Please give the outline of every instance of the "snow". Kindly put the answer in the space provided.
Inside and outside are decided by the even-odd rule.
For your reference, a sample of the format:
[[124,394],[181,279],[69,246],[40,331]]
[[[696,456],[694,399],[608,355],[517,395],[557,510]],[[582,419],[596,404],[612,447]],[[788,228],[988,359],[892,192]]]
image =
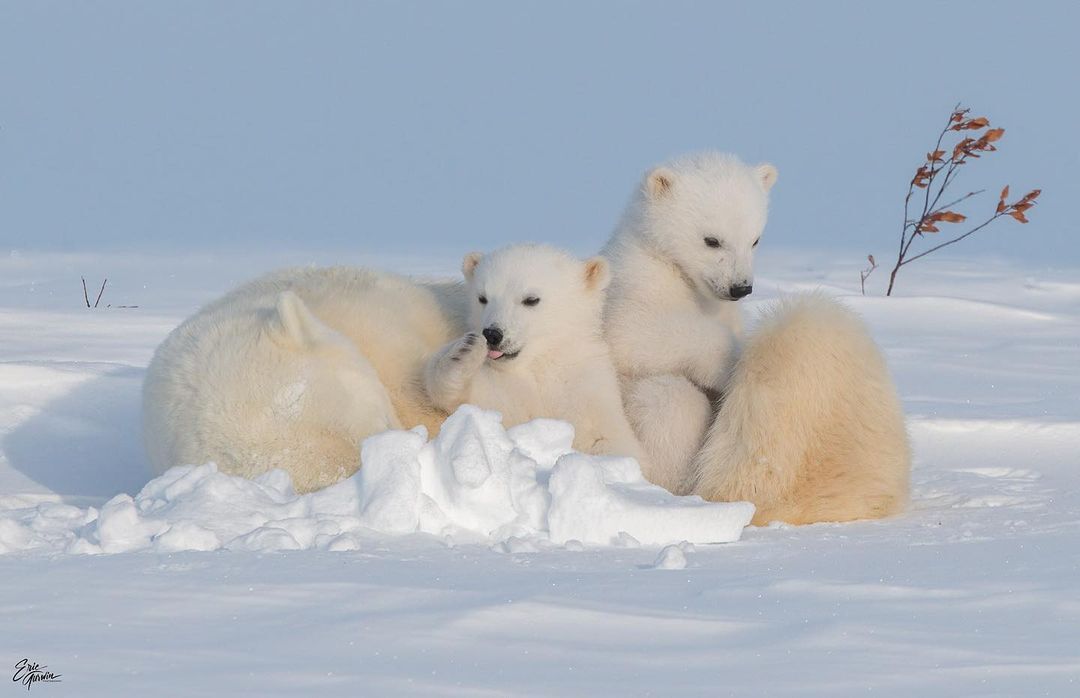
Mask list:
[[[755,512],[752,503],[708,503],[698,497],[677,497],[645,481],[634,459],[590,456],[572,451],[573,427],[554,420],[538,420],[504,431],[500,414],[465,404],[446,420],[437,438],[427,443],[423,426],[409,432],[393,431],[368,438],[361,449],[365,467],[352,477],[312,494],[296,495],[287,472],[275,469],[252,481],[219,472],[215,464],[176,467],[145,485],[137,495],[117,494],[98,511],[49,501],[29,506],[0,495],[0,552],[97,553],[209,551],[223,549],[265,552],[314,549],[336,551],[358,549],[364,535],[422,533],[495,543],[513,540],[508,550],[536,549],[573,540],[598,545],[616,544],[624,534],[650,545],[681,541],[719,543],[736,541]],[[528,455],[517,446],[514,439],[524,442]]]
[[560,459],[549,477],[552,500],[549,518],[551,537],[556,543],[572,540],[596,544],[616,542],[624,535],[643,545],[659,545],[675,541],[710,543],[735,541],[754,515],[754,506],[746,502],[728,503],[721,507],[694,497],[677,498],[643,480],[640,469],[634,460],[625,458],[603,459],[597,468],[594,460],[578,453]]
[[688,563],[687,554],[693,549],[687,541],[680,544],[674,544],[665,546],[660,552],[653,565],[653,569],[670,570],[681,570],[686,568]]
[[[1080,676],[1075,630],[1080,624],[1080,270],[946,257],[905,268],[896,298],[858,295],[858,255],[815,255],[766,248],[759,256],[751,314],[780,292],[820,287],[861,312],[886,352],[908,413],[915,454],[913,503],[906,513],[883,521],[746,528],[738,541],[715,546],[694,535],[703,518],[728,512],[672,498],[656,513],[657,494],[636,480],[627,461],[569,454],[567,426],[546,420],[506,431],[482,411],[466,411],[435,442],[414,431],[383,434],[366,445],[381,452],[354,478],[315,494],[296,496],[279,473],[249,483],[200,465],[150,480],[139,444],[138,403],[142,372],[156,343],[197,304],[284,260],[279,252],[242,258],[24,254],[0,260],[0,588],[0,662],[37,661],[63,676],[61,684],[36,684],[34,693],[89,696],[167,692],[180,695],[798,695],[1076,695]],[[365,261],[407,272],[455,274],[457,258],[381,259],[294,255],[292,261]],[[108,268],[107,300],[140,308],[85,310],[78,275]],[[560,513],[563,488],[577,504]]]

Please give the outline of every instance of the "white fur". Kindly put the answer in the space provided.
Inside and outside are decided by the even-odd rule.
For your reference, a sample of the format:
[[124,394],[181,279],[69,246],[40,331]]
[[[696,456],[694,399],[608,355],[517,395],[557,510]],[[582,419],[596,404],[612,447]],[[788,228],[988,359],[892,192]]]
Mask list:
[[283,270],[248,283],[206,307],[175,329],[158,349],[147,371],[143,402],[144,436],[152,467],[159,473],[173,466],[215,461],[224,472],[252,477],[277,467],[291,473],[297,490],[310,491],[337,481],[358,469],[360,441],[375,432],[422,424],[435,433],[446,415],[431,405],[422,388],[424,365],[431,354],[463,331],[465,316],[463,288],[460,284],[419,284],[400,276],[367,270],[336,268]]
[[756,506],[755,525],[780,520],[795,524],[877,518],[902,511],[909,496],[910,451],[901,406],[883,358],[859,318],[836,301],[810,293],[782,301],[768,313],[748,339],[717,416],[692,466],[685,489],[714,501],[751,500]]
[[[641,460],[644,456],[622,409],[617,375],[602,335],[602,309],[609,278],[607,261],[599,257],[582,262],[559,250],[541,245],[519,245],[501,249],[485,256],[473,252],[463,262],[470,306],[469,333],[445,346],[427,365],[426,387],[436,406],[449,413],[465,402],[500,411],[508,427],[541,417],[564,419],[575,427],[574,448],[589,453],[633,456]],[[497,328],[504,336],[499,346],[506,354],[492,359],[489,344],[480,334],[487,328]],[[539,302],[526,306],[527,298]]]
[[[245,285],[199,311],[167,336],[151,361],[144,386],[144,436],[151,463],[157,473],[177,465],[216,462],[222,471],[251,478],[276,467],[290,472],[297,491],[313,491],[350,475],[360,466],[360,444],[368,435],[388,429],[424,425],[433,436],[449,412],[465,401],[501,411],[508,427],[537,417],[562,418],[574,423],[579,450],[641,457],[640,448],[622,411],[618,383],[601,331],[601,309],[609,274],[603,258],[582,262],[550,248],[521,245],[476,260],[468,289],[460,283],[421,283],[392,274],[349,268],[281,270]],[[473,351],[453,362],[468,329],[498,322],[520,355],[512,360],[489,361],[483,343],[474,340]],[[520,305],[525,293],[542,298],[535,308]],[[477,302],[477,288],[491,295],[486,309]]]
[[[883,359],[859,318],[834,301],[813,295],[790,299],[769,314],[741,348],[742,324],[737,304],[725,297],[725,287],[752,280],[753,245],[765,225],[768,192],[778,176],[772,165],[746,166],[729,155],[703,154],[675,161],[649,172],[604,252],[612,261],[614,277],[605,312],[605,331],[622,380],[626,410],[652,465],[645,476],[675,492],[697,494],[714,501],[749,500],[757,506],[755,524],[776,520],[799,523],[881,517],[901,510],[908,498],[910,454],[902,411]],[[703,245],[706,236],[725,243],[719,250]],[[720,406],[714,416],[709,399]]]
[[[767,216],[767,193],[777,178],[776,168],[766,164],[752,167],[727,154],[703,153],[669,162],[648,172],[603,253],[611,260],[614,277],[605,310],[605,332],[623,384],[627,412],[653,467],[644,474],[654,482],[668,486],[683,481],[690,455],[697,450],[712,415],[704,406],[724,389],[737,349],[743,322],[737,305],[730,297],[731,286],[752,284],[754,244],[761,238]],[[687,446],[672,448],[675,438],[691,440]],[[721,247],[708,247],[705,238],[715,238]]]

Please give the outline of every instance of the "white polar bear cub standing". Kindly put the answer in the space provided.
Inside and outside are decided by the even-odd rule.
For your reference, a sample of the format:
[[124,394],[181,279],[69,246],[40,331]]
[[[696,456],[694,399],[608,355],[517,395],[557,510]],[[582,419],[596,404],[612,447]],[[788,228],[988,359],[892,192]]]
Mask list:
[[622,408],[618,379],[602,333],[602,308],[610,276],[607,260],[598,257],[583,262],[559,250],[544,245],[514,245],[489,254],[471,253],[463,260],[463,272],[467,282],[470,332],[450,343],[431,359],[425,373],[425,387],[435,406],[449,413],[465,402],[500,411],[507,427],[541,417],[563,419],[575,427],[574,448],[587,453],[632,456],[643,462],[642,451]]
[[612,262],[614,276],[605,310],[605,332],[624,386],[626,409],[653,466],[646,476],[655,483],[678,493],[685,476],[685,468],[700,445],[712,417],[711,401],[725,388],[743,328],[737,300],[752,293],[754,252],[766,224],[768,192],[777,179],[777,170],[769,163],[751,167],[728,155],[703,153],[663,164],[648,173],[603,252]]

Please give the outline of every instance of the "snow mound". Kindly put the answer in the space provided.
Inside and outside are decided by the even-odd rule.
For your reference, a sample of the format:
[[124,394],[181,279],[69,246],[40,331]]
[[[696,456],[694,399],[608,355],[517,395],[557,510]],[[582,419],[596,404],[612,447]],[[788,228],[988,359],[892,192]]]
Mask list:
[[625,545],[627,540],[658,546],[679,542],[718,543],[737,541],[755,511],[751,503],[708,503],[698,497],[677,497],[645,481],[634,459],[590,456],[572,451],[573,429],[568,423],[540,419],[505,431],[498,413],[464,405],[447,420],[437,438],[429,442],[423,429],[387,432],[367,439],[362,446],[363,468],[353,477],[314,493],[297,496],[285,471],[273,471],[253,480],[222,474],[214,464],[174,468],[148,483],[136,496],[116,495],[100,509],[83,509],[58,502],[0,504],[0,553],[28,550],[80,553],[238,549],[253,551],[313,549],[356,550],[371,535],[421,533],[494,544],[509,552],[533,551],[558,545],[580,550],[584,545]]
[[687,552],[692,552],[693,548],[692,544],[685,541],[677,545],[668,545],[662,548],[652,566],[652,569],[665,570],[678,570],[685,569],[688,563],[687,556]]

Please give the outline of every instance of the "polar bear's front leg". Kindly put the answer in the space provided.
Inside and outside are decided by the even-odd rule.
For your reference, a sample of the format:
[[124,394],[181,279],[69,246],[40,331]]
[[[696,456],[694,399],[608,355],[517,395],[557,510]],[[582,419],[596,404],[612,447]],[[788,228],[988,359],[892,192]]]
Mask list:
[[705,393],[685,377],[670,374],[627,380],[625,384],[625,409],[630,422],[651,463],[651,468],[646,469],[643,463],[643,473],[650,482],[661,486],[676,494],[688,494],[686,482],[692,460],[702,444],[713,417],[713,407]]
[[487,353],[486,346],[479,334],[471,332],[445,346],[428,361],[424,372],[425,389],[433,404],[438,408],[446,412],[452,412],[467,400],[472,379],[483,364]]
[[704,317],[700,313],[677,312],[651,313],[641,317],[625,311],[611,315],[606,325],[606,333],[618,371],[624,376],[635,377],[670,374],[683,376],[705,391],[723,392],[739,351],[739,329],[721,321]]
[[685,367],[681,374],[705,391],[713,393],[723,393],[727,386],[733,369],[741,350],[739,332],[724,324],[717,322],[702,326],[688,342],[684,343],[680,350],[685,353],[683,357]]
[[635,458],[645,472],[650,469],[649,456],[638,439],[623,409],[618,380],[612,370],[596,369],[590,376],[581,378],[578,384],[582,392],[579,404],[583,413],[580,419],[574,420],[576,424],[587,425],[587,430],[578,435],[576,446],[581,450],[596,454],[627,456]]

